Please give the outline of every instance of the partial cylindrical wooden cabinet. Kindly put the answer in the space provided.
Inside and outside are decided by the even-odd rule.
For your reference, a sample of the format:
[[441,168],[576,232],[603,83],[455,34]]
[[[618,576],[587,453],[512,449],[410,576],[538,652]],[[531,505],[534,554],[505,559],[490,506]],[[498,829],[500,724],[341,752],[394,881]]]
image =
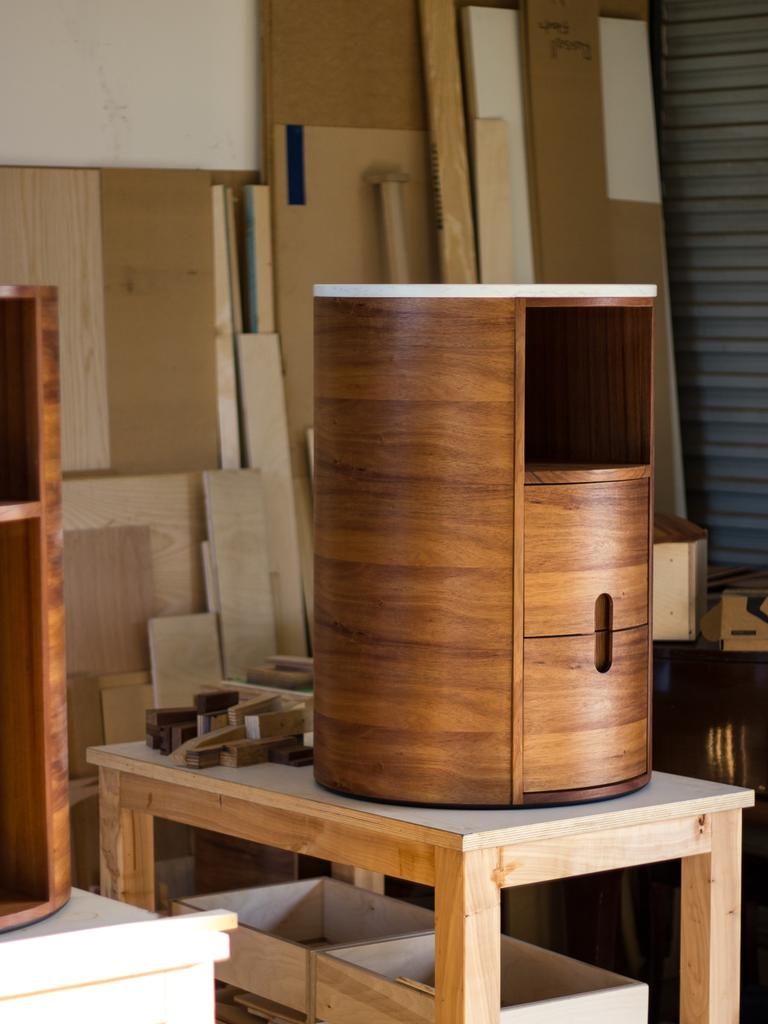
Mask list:
[[319,286],[315,298],[315,775],[322,785],[348,794],[390,801],[448,805],[497,806],[574,802],[621,794],[642,787],[650,778],[650,582],[652,483],[653,286],[416,286]]
[[69,899],[70,885],[66,719],[63,638],[57,301],[54,288],[0,286],[0,583],[0,925],[1,930],[32,923],[60,908]]

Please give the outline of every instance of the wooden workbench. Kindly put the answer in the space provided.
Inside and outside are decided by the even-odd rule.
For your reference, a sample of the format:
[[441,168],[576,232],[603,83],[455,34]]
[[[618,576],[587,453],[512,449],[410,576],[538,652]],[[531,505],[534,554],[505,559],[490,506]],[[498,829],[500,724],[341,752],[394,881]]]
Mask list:
[[500,888],[683,857],[682,889],[681,1024],[734,1024],[738,1020],[740,919],[741,809],[754,803],[753,791],[659,773],[644,790],[613,800],[561,808],[498,810],[460,810],[410,807],[370,803],[330,793],[315,785],[311,769],[265,764],[240,769],[214,768],[200,772],[175,766],[140,743],[91,748],[88,759],[100,769],[102,892],[143,907],[154,906],[153,817],[161,817],[436,887],[436,1024],[498,1024],[500,999]]
[[210,1024],[214,1021],[214,961],[227,959],[230,946],[226,932],[236,926],[236,915],[222,910],[169,919],[159,919],[153,914],[75,888],[67,905],[44,921],[0,934],[0,1019],[6,1024],[37,1024],[41,1021],[108,1021],[119,1024]]

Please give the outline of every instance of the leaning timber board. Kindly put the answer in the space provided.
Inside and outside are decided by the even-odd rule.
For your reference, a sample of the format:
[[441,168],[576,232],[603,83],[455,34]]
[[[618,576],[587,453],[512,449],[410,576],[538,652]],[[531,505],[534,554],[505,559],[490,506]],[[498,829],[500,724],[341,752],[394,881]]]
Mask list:
[[216,354],[216,391],[218,430],[218,465],[230,469],[239,468],[241,463],[235,359],[235,331],[236,305],[233,287],[232,244],[231,231],[234,221],[230,190],[225,185],[214,185],[211,190],[213,229],[215,350]]
[[65,531],[114,526],[148,526],[150,530],[151,559],[154,594],[150,615],[172,615],[202,611],[205,607],[200,548],[205,535],[205,518],[201,476],[198,472],[141,476],[109,477],[92,477],[65,480],[63,484],[63,523]]
[[555,18],[550,0],[527,0],[522,24],[527,56],[527,116],[533,211],[532,221],[537,280],[546,283],[611,281],[611,260],[605,163],[603,153],[603,128],[598,21],[598,0],[560,0]]
[[64,535],[64,589],[67,669],[69,673],[94,673],[134,671],[148,668],[146,624],[151,612],[153,598],[149,527],[131,526],[71,531]]
[[50,169],[0,167],[0,281],[6,283],[58,286],[61,399],[62,470],[101,470],[110,466],[110,453],[104,321],[104,291],[102,275],[99,171],[91,170]]
[[302,581],[310,643],[314,643],[314,546],[313,523],[313,494],[310,480],[305,476],[294,478],[294,491]]
[[275,651],[275,628],[262,478],[257,469],[208,471],[204,478],[209,537],[220,606],[220,625],[224,669],[227,676],[245,676],[249,669]]
[[509,125],[502,118],[475,118],[472,124],[472,160],[474,172],[475,206],[479,281],[484,284],[503,283],[521,280],[516,271],[515,260],[515,240],[511,214],[512,206],[511,176],[509,169]]
[[[520,17],[517,11],[476,7],[463,9],[462,18],[467,108],[471,119],[501,119],[507,127],[507,163],[494,161],[506,171],[508,203],[497,215],[508,214],[507,229],[501,237],[511,238],[511,264],[506,282],[530,283],[535,280],[528,179],[524,86],[520,32]],[[481,255],[483,250],[483,228],[486,232],[493,231],[493,220],[480,220],[478,227]],[[477,172],[483,167],[482,152],[475,150],[476,170],[475,186],[478,191],[483,186]],[[481,196],[476,196],[476,207],[479,212]],[[484,276],[482,281],[501,280],[498,276],[493,279]],[[497,225],[496,232],[502,231],[501,226]]]
[[615,281],[627,283],[639,280],[656,283],[659,290],[655,323],[654,402],[656,449],[654,472],[655,501],[657,510],[685,517],[686,503],[667,267],[650,52],[647,28],[641,21],[601,17],[599,21],[606,169]]
[[248,185],[242,191],[245,208],[246,242],[246,269],[248,320],[248,330],[253,333],[273,333],[275,329],[274,310],[274,274],[272,240],[270,187],[265,185]]
[[217,466],[212,224],[209,172],[135,169],[109,169],[101,171],[104,277],[110,425],[112,444],[112,468],[121,473],[138,473],[198,470]]
[[419,0],[421,36],[427,101],[436,221],[441,272],[441,280],[446,283],[473,283],[477,281],[476,251],[467,152],[467,143],[456,18],[453,0]]
[[239,378],[248,466],[260,469],[264,499],[270,568],[275,578],[275,624],[277,653],[306,654],[306,639],[296,515],[288,438],[280,344],[276,334],[247,334],[238,337]]
[[306,429],[313,424],[313,284],[324,282],[383,282],[388,281],[377,192],[363,177],[372,170],[398,170],[410,176],[402,190],[408,262],[413,280],[428,282],[437,280],[437,270],[426,132],[310,127],[303,129],[303,172],[305,202],[289,202],[286,125],[275,126],[273,201],[276,259],[279,269],[277,277],[277,310],[285,372],[286,404],[294,476],[306,477]]
[[185,616],[173,616],[151,619],[149,623],[149,638],[152,674],[152,685],[155,707],[182,707],[192,704],[196,694],[207,685],[221,681],[222,672],[217,615],[210,612]]

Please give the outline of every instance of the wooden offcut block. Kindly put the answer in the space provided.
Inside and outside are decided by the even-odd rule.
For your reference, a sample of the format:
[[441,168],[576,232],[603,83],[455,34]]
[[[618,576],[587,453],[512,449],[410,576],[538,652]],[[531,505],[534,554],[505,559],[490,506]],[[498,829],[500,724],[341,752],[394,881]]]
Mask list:
[[198,170],[166,170],[135,168],[111,168],[100,171],[103,226],[103,248],[109,408],[113,469],[123,474],[202,470],[216,464],[217,446],[215,364],[213,310],[213,265],[210,172]]
[[237,691],[222,691],[218,692],[199,693],[195,695],[194,702],[195,711],[199,715],[221,712],[238,703],[239,697]]
[[246,451],[248,465],[260,470],[268,543],[269,566],[275,589],[275,627],[277,650],[283,653],[293,652],[303,655],[306,651],[306,637],[300,556],[285,400],[281,350],[278,335],[261,333],[238,336],[239,379]]
[[249,669],[247,676],[249,682],[281,688],[291,689],[311,686],[313,681],[313,674],[307,671],[282,669],[268,664]]
[[692,641],[697,638],[702,618],[706,610],[707,596],[707,531],[680,517],[656,514],[654,521],[653,567],[653,640]]

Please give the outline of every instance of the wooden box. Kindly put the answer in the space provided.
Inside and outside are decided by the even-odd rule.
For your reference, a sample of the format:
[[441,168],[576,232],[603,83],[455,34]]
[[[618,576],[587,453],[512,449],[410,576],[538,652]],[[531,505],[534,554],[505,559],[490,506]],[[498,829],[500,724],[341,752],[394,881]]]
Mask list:
[[317,878],[276,885],[189,898],[174,904],[174,913],[216,909],[232,910],[238,914],[238,928],[232,933],[230,959],[216,967],[216,978],[279,1004],[304,1012],[308,1011],[310,1004],[310,964],[312,950],[423,931],[433,926],[433,914],[425,909],[328,878]]
[[[403,978],[430,986],[434,985],[434,934],[426,934],[326,951],[316,955],[316,1017],[332,1024],[426,1024],[435,1020],[434,996],[397,980]],[[564,1021],[574,1024],[646,1024],[649,992],[646,985],[519,941],[502,936],[501,1002],[500,1021],[518,1024],[553,1024]]]
[[499,806],[574,802],[624,793],[644,786],[650,774],[650,613],[653,297],[656,288],[636,286],[359,286],[318,286],[315,303],[315,772],[318,783],[336,791],[397,802],[462,806]]
[[707,640],[718,642],[721,651],[734,652],[758,652],[768,650],[768,593],[758,589],[728,589],[723,592],[719,602],[709,609],[702,621],[702,633]]
[[0,930],[28,924],[51,914],[67,901],[70,891],[70,856],[62,586],[61,503],[57,302],[55,288],[0,285],[0,709]]
[[697,638],[707,602],[707,531],[683,518],[664,514],[656,514],[654,522],[653,566],[653,639],[668,641],[692,641]]

